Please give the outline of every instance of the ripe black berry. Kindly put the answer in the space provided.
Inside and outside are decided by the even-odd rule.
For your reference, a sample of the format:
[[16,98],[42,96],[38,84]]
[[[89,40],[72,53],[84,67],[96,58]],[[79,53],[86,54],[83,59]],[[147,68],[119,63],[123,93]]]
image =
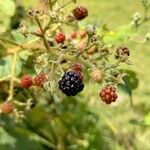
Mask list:
[[78,6],[80,7],[76,7],[75,10],[74,8],[72,12],[76,19],[77,20],[81,20],[87,17],[88,16],[88,12],[86,8],[82,6]]
[[70,71],[66,72],[60,80],[59,83],[59,88],[62,92],[68,96],[73,96],[77,95],[77,93],[81,92],[83,90],[84,86],[84,85],[80,76],[81,76],[81,74],[75,71]]
[[117,93],[116,92],[116,88],[112,86],[107,86],[103,88],[100,92],[100,94],[99,94],[102,100],[103,101],[107,104],[112,104],[110,103],[115,102],[118,97]]
[[124,56],[130,56],[130,52],[128,48],[126,47],[119,47],[118,49],[117,47],[116,54],[115,58],[117,59],[120,58]]

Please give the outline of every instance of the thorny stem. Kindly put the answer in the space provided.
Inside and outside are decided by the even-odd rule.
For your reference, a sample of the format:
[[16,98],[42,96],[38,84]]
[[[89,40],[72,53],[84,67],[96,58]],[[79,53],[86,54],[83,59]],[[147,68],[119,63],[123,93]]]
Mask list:
[[42,36],[41,36],[43,40],[44,45],[47,51],[49,48],[45,35],[45,31],[43,29],[38,17],[36,15],[35,19],[42,33]]
[[52,18],[51,18],[47,25],[45,27],[43,31],[44,31],[44,33],[48,30],[50,25],[52,22]]
[[85,58],[80,57],[78,58],[81,63],[87,65],[92,68],[96,69],[96,66],[92,63],[90,61],[83,59]]
[[52,12],[52,7],[53,5],[51,0],[49,0],[50,11],[51,10]]
[[11,101],[13,97],[14,93],[14,89],[13,91],[14,87],[14,83],[15,69],[17,61],[18,53],[19,52],[15,52],[14,55],[14,57],[12,67],[11,74],[10,83],[10,87],[9,94],[8,101]]

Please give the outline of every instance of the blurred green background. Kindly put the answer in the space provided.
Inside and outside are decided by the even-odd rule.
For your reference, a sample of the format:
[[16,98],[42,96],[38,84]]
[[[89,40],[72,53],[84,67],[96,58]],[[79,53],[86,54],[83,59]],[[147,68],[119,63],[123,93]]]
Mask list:
[[[130,48],[132,65],[130,66],[124,65],[123,67],[131,76],[131,86],[136,87],[131,92],[128,88],[123,90],[120,87],[119,94],[119,101],[111,106],[108,106],[101,102],[98,94],[99,86],[88,82],[84,91],[81,95],[81,97],[76,96],[76,100],[73,105],[70,101],[65,102],[61,105],[57,105],[56,109],[60,110],[60,117],[64,117],[64,119],[74,118],[74,123],[72,120],[64,127],[54,116],[50,116],[51,127],[47,128],[50,123],[47,121],[41,123],[41,122],[45,116],[49,115],[50,111],[46,110],[46,112],[39,106],[28,115],[28,120],[24,123],[16,127],[10,122],[7,127],[2,128],[0,123],[0,150],[35,150],[50,149],[51,145],[47,141],[51,142],[53,138],[47,133],[55,132],[55,138],[57,142],[53,142],[61,144],[55,148],[51,148],[62,150],[67,149],[74,150],[110,150],[150,150],[150,144],[149,142],[150,138],[150,76],[149,78],[150,71],[150,48],[149,50],[150,42],[142,43],[140,39],[137,40],[133,39],[125,41],[121,44],[126,45]],[[122,26],[130,24],[132,16],[136,12],[144,13],[140,0],[78,0],[79,5],[85,5],[89,10],[89,17],[81,24],[95,24],[99,26],[106,23],[111,32]],[[62,146],[67,137],[64,136],[67,131],[75,133],[77,129],[78,133],[74,134],[83,140],[77,142],[73,142],[72,146],[65,148]],[[150,24],[148,21],[139,28],[138,35],[141,37],[145,36],[150,30]],[[88,118],[89,120],[92,119],[85,116],[96,115],[95,119],[87,129],[87,135],[85,130],[79,130],[86,128],[86,120],[84,124],[84,117]],[[35,0],[23,0],[26,10],[38,2]],[[133,106],[130,105],[131,97],[133,101]],[[67,103],[71,107],[65,108]],[[77,125],[73,130],[73,123]],[[63,111],[64,109],[68,110],[67,112]],[[90,112],[93,114],[86,115]],[[0,0],[0,4],[1,6],[2,0]],[[76,117],[72,115],[76,113]],[[54,132],[53,127],[56,127]]]

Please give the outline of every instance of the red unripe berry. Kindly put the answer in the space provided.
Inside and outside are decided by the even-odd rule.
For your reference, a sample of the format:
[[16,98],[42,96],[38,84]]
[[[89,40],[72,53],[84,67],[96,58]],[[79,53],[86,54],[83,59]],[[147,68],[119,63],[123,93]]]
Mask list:
[[72,67],[73,70],[81,72],[82,70],[82,65],[79,63],[77,62],[73,64]]
[[76,7],[75,10],[74,8],[72,12],[76,19],[76,20],[80,20],[79,21],[87,17],[88,16],[88,12],[86,8],[82,6],[78,6],[80,7]]
[[13,103],[9,101],[6,101],[2,103],[0,107],[0,112],[3,114],[8,114],[12,112],[14,108],[14,107]]
[[105,87],[100,91],[99,96],[101,97],[102,101],[106,103],[107,104],[112,104],[110,103],[115,102],[118,97],[117,93],[116,92],[116,88],[112,86],[107,86]]
[[28,75],[24,75],[21,79],[21,86],[24,88],[30,88],[33,84],[32,77]]
[[64,43],[64,42],[66,39],[66,37],[64,33],[62,32],[58,32],[55,37],[55,40],[58,44],[63,43]]
[[34,85],[38,86],[39,87],[43,87],[43,85],[46,79],[46,74],[45,73],[41,73],[37,75],[34,79]]
[[70,36],[71,36],[72,39],[76,39],[77,37],[77,32],[73,31],[75,32],[72,32]]

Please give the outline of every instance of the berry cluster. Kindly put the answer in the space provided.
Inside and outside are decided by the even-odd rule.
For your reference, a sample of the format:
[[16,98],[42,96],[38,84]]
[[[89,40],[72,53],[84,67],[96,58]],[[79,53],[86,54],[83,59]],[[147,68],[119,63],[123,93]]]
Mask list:
[[100,92],[100,94],[99,94],[103,102],[105,102],[107,104],[112,104],[110,103],[115,102],[118,97],[116,93],[116,88],[112,86],[107,86],[103,88]]
[[45,73],[41,73],[37,75],[34,79],[34,85],[38,86],[39,87],[43,87],[43,85],[46,79],[46,74]]
[[36,75],[34,79],[34,81],[31,76],[27,75],[24,75],[21,79],[21,85],[22,87],[27,89],[31,87],[33,85],[40,87],[43,87],[43,85],[46,79],[46,74],[45,73],[41,73],[37,75]]
[[80,76],[81,76],[79,72],[73,71],[70,71],[66,72],[60,80],[59,83],[59,88],[62,92],[68,96],[73,96],[77,95],[77,93],[81,92],[83,90],[84,86],[84,85]]
[[78,6],[80,7],[76,7],[75,10],[74,8],[72,12],[76,19],[76,20],[80,20],[79,21],[87,17],[88,16],[88,12],[86,8],[82,6]]

